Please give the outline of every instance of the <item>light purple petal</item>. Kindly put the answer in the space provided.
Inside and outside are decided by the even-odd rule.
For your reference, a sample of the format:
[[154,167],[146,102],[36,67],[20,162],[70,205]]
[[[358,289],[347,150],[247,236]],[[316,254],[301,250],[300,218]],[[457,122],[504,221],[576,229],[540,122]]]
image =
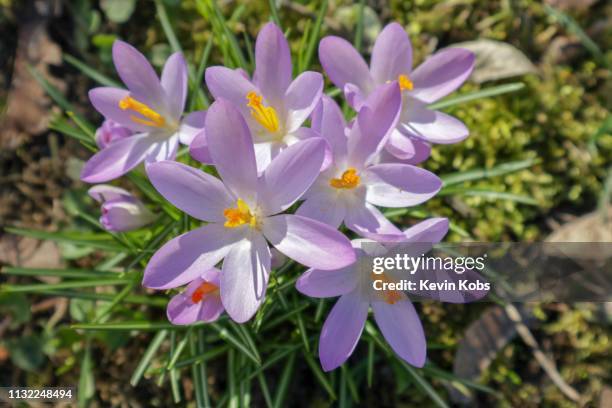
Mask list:
[[175,159],[179,144],[179,134],[175,134],[169,138],[165,137],[157,138],[155,136],[151,135],[152,138],[156,138],[156,142],[152,144],[145,158],[145,163],[152,163],[167,160],[173,160]]
[[217,100],[209,109],[207,115],[205,129],[209,152],[219,174],[228,188],[232,190],[237,197],[246,200],[255,200],[257,180],[257,170],[253,142],[247,124],[238,110],[230,102],[223,100]]
[[206,113],[205,109],[200,111],[195,111],[188,114],[182,121],[179,130],[180,143],[190,146],[195,137],[204,130]]
[[287,111],[287,121],[286,125],[287,133],[290,133],[298,129],[310,115],[319,102],[321,98],[323,87],[323,78],[321,74],[315,72],[307,71],[299,75],[289,86],[284,97],[284,104]]
[[[421,139],[404,134],[396,129],[391,132],[385,148],[381,153],[380,162],[402,162],[406,164],[418,164],[426,160],[431,155],[431,147],[428,143]],[[388,157],[384,152],[385,151],[389,153]]]
[[381,164],[372,166],[363,172],[363,182],[367,187],[366,200],[370,203],[378,206],[387,207],[405,207],[417,205],[431,198],[440,190],[442,183],[440,179],[434,174],[424,169],[411,165],[390,163],[388,164]]
[[334,228],[338,228],[342,222],[346,213],[346,209],[344,201],[333,196],[332,193],[328,194],[321,192],[308,197],[300,207],[296,213],[297,215],[316,220],[324,223]]
[[137,134],[113,143],[90,158],[85,164],[81,172],[81,180],[88,183],[99,183],[108,181],[124,175],[143,161],[151,147],[151,141],[147,134]]
[[430,218],[415,225],[403,231],[407,242],[420,242],[436,244],[442,240],[447,233],[449,226],[448,219],[444,218]]
[[152,129],[150,127],[134,122],[130,117],[134,114],[127,110],[123,110],[119,108],[119,102],[124,98],[129,96],[129,92],[126,90],[110,87],[99,87],[90,90],[88,94],[90,100],[95,109],[107,118],[134,131],[141,132],[146,132]]
[[469,135],[469,131],[465,125],[459,120],[442,112],[427,109],[423,103],[412,98],[409,102],[405,103],[404,108],[405,110],[398,126],[399,130],[407,134],[422,138],[431,143],[448,144],[456,143],[463,140]]
[[111,200],[123,197],[131,197],[132,195],[126,190],[122,188],[110,185],[102,184],[100,185],[96,185],[92,187],[88,190],[88,195],[98,202],[101,203],[108,200]]
[[122,125],[117,123],[110,119],[105,119],[101,126],[96,129],[95,136],[95,140],[97,145],[101,150],[111,143],[117,140],[123,139],[132,135],[133,135],[133,131]]
[[343,88],[343,92],[346,100],[350,106],[357,111],[359,111],[365,102],[367,98],[367,93],[357,86],[351,83],[347,83]]
[[281,152],[270,164],[263,173],[261,197],[260,201],[264,207],[264,214],[269,215],[279,213],[290,207],[295,201],[299,199],[312,184],[319,174],[320,169],[323,162],[325,150],[325,141],[320,138],[309,138],[294,144]]
[[258,233],[253,233],[247,238],[235,245],[224,260],[221,278],[221,298],[226,311],[233,320],[239,323],[246,322],[254,315],[264,299],[271,267],[271,258],[270,251],[266,242],[262,235]]
[[321,333],[319,347],[319,356],[322,366],[325,371],[330,371],[342,365],[354,351],[364,327],[368,312],[368,302],[359,296],[359,291],[355,290],[342,296],[333,307],[324,324]]
[[367,94],[373,86],[373,81],[366,63],[363,58],[349,42],[339,37],[333,36],[329,36],[322,39],[319,45],[319,58],[325,72],[337,88],[344,89],[345,84],[354,84]]
[[425,336],[421,322],[412,303],[408,300],[401,300],[393,304],[389,304],[383,301],[376,301],[372,303],[372,307],[375,319],[384,337],[391,347],[403,360],[416,367],[421,367],[425,364],[426,356],[426,343]]
[[246,116],[250,115],[250,109],[247,105],[247,94],[252,91],[261,93],[254,84],[238,72],[229,68],[218,66],[214,66],[206,69],[205,74],[205,81],[208,89],[215,99],[223,98],[233,103],[239,109],[242,114]]
[[362,206],[352,206],[347,209],[347,213],[344,220],[345,226],[361,236],[379,241],[383,241],[387,239],[391,240],[390,236],[401,236],[402,232],[396,227],[375,207],[367,202]]
[[206,164],[213,164],[209,153],[207,140],[205,130],[203,130],[196,135],[192,141],[189,146],[189,152],[192,157],[197,160],[201,163]]
[[348,160],[350,165],[359,169],[366,163],[372,159],[373,155],[383,148],[391,131],[395,128],[400,114],[402,99],[399,88],[395,82],[380,86],[368,98],[360,110],[357,117],[356,122],[350,130],[348,138]]
[[158,111],[166,112],[168,105],[166,99],[166,94],[161,85],[160,80],[155,71],[147,59],[135,48],[129,44],[120,40],[116,40],[113,44],[112,52],[114,65],[120,77],[134,98],[150,106]]
[[201,321],[210,322],[216,320],[223,311],[219,293],[208,293],[200,302],[194,303],[191,297],[197,288],[201,285],[206,282],[219,286],[219,269],[212,268],[190,283],[185,290],[173,297],[168,304],[167,309],[167,315],[169,320],[176,325],[186,325]]
[[327,225],[311,219],[295,215],[278,215],[264,219],[263,232],[265,236],[275,248],[289,257],[306,266],[324,270],[340,269],[355,262],[356,257],[349,240],[337,230]]
[[144,273],[143,286],[155,289],[167,289],[181,286],[195,279],[205,271],[218,263],[230,250],[232,246],[242,238],[243,232],[239,229],[229,229],[220,224],[211,223],[181,235],[164,244],[153,256],[148,263]]
[[475,55],[469,50],[458,48],[443,49],[427,59],[418,67],[414,71],[411,76],[414,86],[411,95],[427,103],[432,103],[449,94],[461,86],[470,75],[474,67],[475,59]]
[[254,82],[267,98],[275,105],[280,103],[291,81],[292,75],[292,66],[289,45],[282,31],[273,23],[267,23],[260,31],[257,37],[255,48],[255,64],[256,66],[253,78]]
[[100,221],[103,227],[108,231],[121,232],[134,230],[142,227],[152,222],[155,218],[153,214],[137,199],[131,196],[124,196],[104,202],[101,207],[102,214]]
[[312,115],[312,128],[328,141],[332,149],[334,157],[338,160],[346,156],[347,144],[347,138],[345,134],[346,123],[342,112],[336,102],[331,98],[326,95],[323,95],[320,102]]
[[199,170],[181,163],[172,161],[164,161],[151,164],[146,167],[147,174],[152,184],[162,196],[178,208],[195,218],[210,222],[224,222],[223,210],[235,207],[235,200],[229,193],[220,180]]
[[399,75],[409,75],[412,69],[412,49],[409,37],[403,27],[397,23],[389,23],[382,31],[377,38],[372,51],[370,66],[372,77],[376,83],[381,84],[391,80],[397,80]]
[[341,269],[330,271],[314,269],[310,269],[300,276],[296,284],[296,289],[303,294],[311,297],[320,298],[334,297],[343,295],[352,291],[357,286],[359,276],[356,267],[357,263]]
[[164,66],[161,77],[161,85],[167,96],[167,103],[170,115],[174,118],[180,118],[184,109],[187,96],[188,80],[187,64],[181,52],[176,52],[169,57]]

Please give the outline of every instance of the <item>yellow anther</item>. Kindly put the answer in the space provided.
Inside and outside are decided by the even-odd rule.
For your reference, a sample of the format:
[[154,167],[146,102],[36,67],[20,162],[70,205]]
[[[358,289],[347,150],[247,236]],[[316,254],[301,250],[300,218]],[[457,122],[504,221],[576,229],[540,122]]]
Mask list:
[[226,219],[224,226],[228,228],[235,228],[248,223],[251,227],[256,227],[257,223],[256,216],[252,215],[248,206],[242,199],[238,199],[235,208],[226,208],[223,213]]
[[204,282],[192,293],[191,298],[193,304],[198,303],[202,301],[206,296],[219,290],[218,286],[212,283],[208,282]]
[[358,186],[360,182],[360,178],[355,168],[349,168],[344,172],[340,178],[332,178],[329,183],[331,187],[339,189],[350,189],[354,188]]
[[414,87],[414,85],[407,75],[399,75],[397,80],[401,91],[408,90],[412,90]]
[[[404,295],[403,292],[396,290],[384,290],[379,292],[385,302],[392,305],[399,301],[403,299]],[[384,273],[380,274],[376,274],[372,273],[371,277],[373,281],[378,280],[382,281],[382,282],[387,284],[392,282]]]
[[131,115],[130,119],[136,123],[153,127],[163,127],[165,124],[165,120],[162,116],[147,105],[129,96],[127,96],[119,101],[119,108],[123,110],[131,110],[141,115],[142,117]]
[[262,96],[251,90],[246,97],[247,101],[247,105],[251,110],[251,115],[259,124],[272,133],[279,131],[279,123],[276,111],[273,107],[264,105]]

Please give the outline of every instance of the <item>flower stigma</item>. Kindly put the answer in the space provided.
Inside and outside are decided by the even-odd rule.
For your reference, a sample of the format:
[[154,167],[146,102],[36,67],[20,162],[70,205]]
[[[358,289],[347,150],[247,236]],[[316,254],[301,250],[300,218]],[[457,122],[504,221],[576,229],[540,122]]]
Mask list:
[[356,169],[351,167],[344,171],[340,178],[332,178],[329,183],[331,187],[338,189],[352,189],[358,186],[360,182],[360,178],[358,174]]
[[257,227],[257,218],[251,213],[250,209],[246,203],[242,199],[238,199],[235,208],[226,208],[223,213],[226,219],[224,226],[228,228],[235,228],[247,224],[251,227]]
[[[376,291],[383,299],[386,303],[392,305],[399,301],[403,299],[403,292],[398,290],[384,289],[381,291]],[[372,272],[371,277],[373,281],[380,280],[383,284],[383,288],[390,283],[394,282],[388,278],[384,273],[380,274],[376,274]]]
[[399,75],[397,80],[400,88],[400,91],[408,90],[409,91],[413,89],[414,85],[407,75],[400,74],[402,75]]
[[246,97],[247,101],[247,105],[251,110],[251,115],[259,124],[273,134],[279,130],[279,123],[277,113],[273,107],[264,105],[262,96],[251,90]]
[[119,108],[123,110],[130,110],[136,112],[146,119],[133,115],[129,116],[133,122],[144,125],[154,127],[162,127],[166,125],[165,118],[147,105],[129,96],[127,96],[119,101]]
[[209,282],[205,282],[198,286],[191,296],[191,299],[194,304],[201,302],[205,297],[216,292],[218,292],[219,288],[218,286]]

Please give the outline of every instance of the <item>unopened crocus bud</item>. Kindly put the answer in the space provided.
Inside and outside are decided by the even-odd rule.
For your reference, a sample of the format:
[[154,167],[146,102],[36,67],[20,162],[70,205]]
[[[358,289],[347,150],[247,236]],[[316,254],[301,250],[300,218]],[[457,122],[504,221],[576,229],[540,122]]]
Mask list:
[[106,119],[102,124],[96,131],[95,136],[96,144],[101,150],[114,141],[122,139],[133,135],[132,131],[126,127],[117,123],[110,119]]
[[217,320],[224,310],[220,295],[220,271],[216,268],[211,268],[187,285],[184,291],[174,296],[167,305],[167,315],[169,320],[176,325],[188,325],[199,321],[210,322]]
[[121,232],[133,230],[140,228],[154,220],[154,215],[146,208],[142,202],[125,190],[121,188],[108,185],[99,185],[92,187],[89,191],[89,195],[94,199],[102,204],[101,209],[102,214],[99,221],[106,230],[114,232]]

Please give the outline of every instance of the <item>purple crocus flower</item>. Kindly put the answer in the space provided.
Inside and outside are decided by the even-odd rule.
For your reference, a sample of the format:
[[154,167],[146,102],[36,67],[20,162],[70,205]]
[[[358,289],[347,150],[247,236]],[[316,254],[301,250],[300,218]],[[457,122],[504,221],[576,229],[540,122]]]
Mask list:
[[167,305],[167,314],[169,321],[176,325],[188,325],[198,321],[211,322],[217,320],[224,310],[220,296],[220,271],[216,268],[211,268],[194,280],[186,287],[184,291],[174,296]]
[[147,172],[154,187],[170,202],[193,217],[209,223],[171,240],[154,254],[145,270],[143,285],[150,288],[163,289],[177,287],[193,280],[206,270],[224,259],[220,281],[221,300],[230,317],[238,322],[245,322],[253,316],[264,298],[271,266],[271,256],[268,242],[285,255],[305,265],[324,270],[341,268],[355,261],[355,255],[347,238],[336,230],[324,224],[301,216],[279,214],[295,203],[317,177],[324,159],[325,143],[321,138],[312,138],[293,145],[277,156],[260,176],[258,175],[252,137],[241,113],[228,101],[218,100],[208,110],[205,127],[209,153],[222,180],[178,162],[166,161],[147,165]]
[[101,149],[105,148],[106,146],[115,141],[123,139],[134,134],[132,131],[126,127],[119,124],[110,119],[106,119],[99,128],[95,131],[95,139],[97,146]]
[[297,214],[324,222],[336,228],[344,221],[347,227],[360,235],[376,239],[382,235],[402,235],[400,231],[374,206],[391,207],[403,207],[417,205],[434,196],[441,189],[441,180],[431,172],[408,164],[398,163],[388,163],[376,164],[377,156],[397,122],[401,105],[400,91],[395,82],[380,87],[369,96],[362,106],[353,124],[348,127],[338,106],[330,97],[324,96],[313,117],[313,129],[326,139],[331,147],[332,153],[331,163],[325,171],[321,172],[314,184],[305,195],[305,201],[298,210]]
[[[314,110],[322,95],[323,79],[320,73],[308,71],[301,74],[292,82],[292,66],[289,45],[281,30],[271,22],[262,28],[257,37],[255,49],[255,70],[252,82],[243,70],[234,70],[220,66],[207,68],[205,75],[206,85],[215,98],[224,98],[232,102],[246,118],[255,146],[258,171],[262,171],[278,153],[288,146],[306,138],[314,136],[313,132],[301,126]],[[205,134],[201,134],[194,141],[200,148],[196,150],[192,148],[191,154],[197,159],[205,163],[208,158],[202,146],[206,145]]]
[[375,42],[369,67],[356,49],[348,42],[340,37],[330,36],[324,38],[319,44],[319,58],[330,80],[339,88],[343,90],[348,101],[355,109],[359,109],[366,99],[377,87],[390,81],[397,81],[402,93],[403,104],[402,111],[396,130],[390,136],[386,149],[399,158],[415,163],[422,160],[428,149],[426,142],[446,144],[459,142],[468,136],[469,132],[465,125],[457,119],[442,112],[428,109],[427,105],[440,99],[457,89],[469,76],[474,66],[475,57],[473,53],[465,49],[453,48],[441,50],[426,60],[413,71],[412,66],[412,48],[408,35],[398,23],[391,23],[385,27]]
[[101,213],[100,222],[104,229],[114,232],[121,232],[128,231],[140,228],[152,222],[155,218],[154,214],[147,209],[142,202],[125,190],[121,188],[108,185],[97,185],[89,189],[88,194],[95,200],[101,203]]
[[[378,279],[391,282],[402,278],[384,274],[373,274],[368,252],[376,251],[374,241],[364,245],[365,240],[354,240],[353,245],[358,261],[350,266],[332,271],[310,269],[301,276],[295,285],[299,292],[311,297],[322,298],[340,296],[327,318],[322,328],[319,345],[319,357],[324,371],[330,371],[342,365],[352,353],[359,339],[365,324],[370,306],[373,310],[376,322],[386,340],[399,357],[416,367],[423,367],[426,357],[426,342],[422,325],[415,309],[405,293],[401,291],[378,291],[373,288],[373,282]],[[424,247],[417,243],[438,243],[447,234],[448,222],[445,218],[434,218],[419,223],[404,232],[404,243],[416,243],[420,250]]]
[[87,161],[81,173],[81,179],[86,182],[97,183],[114,179],[126,173],[143,161],[155,162],[174,158],[180,141],[188,144],[198,131],[197,127],[203,127],[203,112],[194,112],[182,121],[181,119],[187,95],[187,66],[182,54],[176,53],[170,56],[165,65],[160,79],[153,68],[143,55],[130,45],[118,39],[113,45],[113,61],[119,75],[128,88],[127,90],[113,87],[103,87],[92,89],[89,93],[89,98],[96,109],[106,118],[132,131],[134,134],[107,145]]

